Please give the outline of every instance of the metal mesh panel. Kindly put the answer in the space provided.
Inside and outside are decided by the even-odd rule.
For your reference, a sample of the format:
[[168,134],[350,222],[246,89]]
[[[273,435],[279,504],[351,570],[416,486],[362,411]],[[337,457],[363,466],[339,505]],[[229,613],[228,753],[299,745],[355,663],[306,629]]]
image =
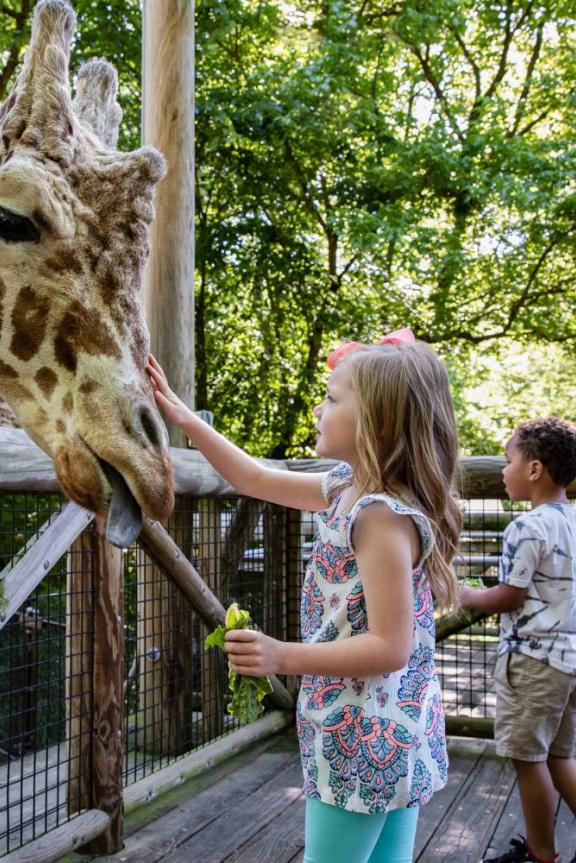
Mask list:
[[[73,552],[59,562],[0,632],[0,854],[9,851],[57,826],[68,818],[68,749],[66,741],[71,735],[70,682],[67,678],[67,581],[73,578],[76,591],[91,590],[91,583],[85,584],[84,560],[78,562]],[[49,519],[60,511],[62,504],[61,496],[3,495],[0,499],[0,568],[17,562],[30,540],[38,536]],[[75,627],[90,627],[90,621],[76,619]]]
[[[495,697],[492,686],[498,641],[498,615],[491,615],[451,636],[437,644],[436,657],[443,690],[444,708],[447,716],[467,716],[493,719],[495,710]],[[458,579],[476,587],[489,587],[497,584],[498,562],[502,549],[502,538],[504,530],[511,520],[527,510],[527,505],[496,500],[474,500],[463,501],[464,515],[459,554],[455,566]]]
[[[209,631],[181,593],[141,551],[131,548],[126,555],[125,597],[126,611],[126,663],[129,670],[126,687],[126,709],[127,755],[125,763],[125,784],[134,782],[183,753],[199,747],[239,726],[227,712],[229,698],[226,657],[218,650],[204,650],[204,640]],[[244,499],[228,498],[213,500],[180,500],[169,527],[172,537],[225,607],[234,600],[249,611],[255,624],[270,634],[280,638],[286,637],[286,610],[284,509]]]

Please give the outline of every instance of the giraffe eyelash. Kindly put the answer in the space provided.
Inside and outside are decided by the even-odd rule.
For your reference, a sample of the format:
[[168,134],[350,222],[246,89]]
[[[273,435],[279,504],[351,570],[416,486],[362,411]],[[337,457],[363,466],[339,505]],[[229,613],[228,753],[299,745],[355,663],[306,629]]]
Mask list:
[[6,209],[0,206],[0,239],[10,243],[29,242],[38,242],[40,238],[40,234],[38,229],[30,219]]

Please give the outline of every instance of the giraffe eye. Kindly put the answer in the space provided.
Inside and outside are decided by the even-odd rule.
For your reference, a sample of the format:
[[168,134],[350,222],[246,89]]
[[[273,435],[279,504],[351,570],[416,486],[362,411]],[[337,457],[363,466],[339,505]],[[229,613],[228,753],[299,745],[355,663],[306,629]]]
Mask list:
[[38,242],[40,238],[40,234],[34,223],[27,218],[4,208],[0,206],[0,239],[10,243],[27,242]]

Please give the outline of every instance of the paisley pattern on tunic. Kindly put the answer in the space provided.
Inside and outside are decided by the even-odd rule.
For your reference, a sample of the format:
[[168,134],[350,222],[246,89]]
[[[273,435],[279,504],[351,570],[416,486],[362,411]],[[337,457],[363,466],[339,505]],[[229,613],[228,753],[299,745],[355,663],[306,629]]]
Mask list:
[[423,761],[418,760],[415,766],[412,781],[410,788],[410,800],[408,804],[409,807],[424,805],[430,801],[432,794],[432,776],[430,772],[426,767]]
[[430,522],[420,511],[387,494],[368,495],[357,502],[348,515],[335,515],[341,493],[352,481],[351,467],[341,463],[326,476],[323,490],[330,508],[316,515],[318,534],[305,577],[301,609],[303,640],[312,643],[335,641],[368,632],[366,603],[352,543],[352,529],[359,510],[374,503],[386,504],[395,512],[413,518],[420,534],[422,555],[414,574],[414,633],[407,667],[393,673],[359,679],[311,675],[303,676],[297,710],[297,719],[306,795],[354,812],[375,813],[408,806],[423,805],[446,783],[447,765],[444,722],[439,681],[434,660],[434,618],[431,592],[425,576],[424,562],[434,544]]
[[398,706],[412,718],[418,720],[420,716],[425,696],[430,680],[430,675],[434,670],[434,652],[431,648],[423,646],[410,655],[407,673],[401,677],[401,686],[398,692]]

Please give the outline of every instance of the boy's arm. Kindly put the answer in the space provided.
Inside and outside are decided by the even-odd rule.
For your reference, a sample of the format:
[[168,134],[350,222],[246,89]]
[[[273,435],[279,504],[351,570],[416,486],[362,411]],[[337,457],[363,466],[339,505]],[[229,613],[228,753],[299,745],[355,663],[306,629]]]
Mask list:
[[147,371],[151,381],[156,401],[168,418],[184,431],[198,449],[221,475],[241,494],[246,495],[290,507],[314,511],[323,509],[327,506],[322,493],[323,473],[304,474],[271,468],[267,468],[217,432],[191,411],[171,390],[162,369],[154,357],[150,356]]
[[468,609],[491,613],[511,612],[516,610],[523,604],[528,589],[501,583],[493,587],[484,590],[471,588],[467,586],[460,587],[459,599],[462,607]]

